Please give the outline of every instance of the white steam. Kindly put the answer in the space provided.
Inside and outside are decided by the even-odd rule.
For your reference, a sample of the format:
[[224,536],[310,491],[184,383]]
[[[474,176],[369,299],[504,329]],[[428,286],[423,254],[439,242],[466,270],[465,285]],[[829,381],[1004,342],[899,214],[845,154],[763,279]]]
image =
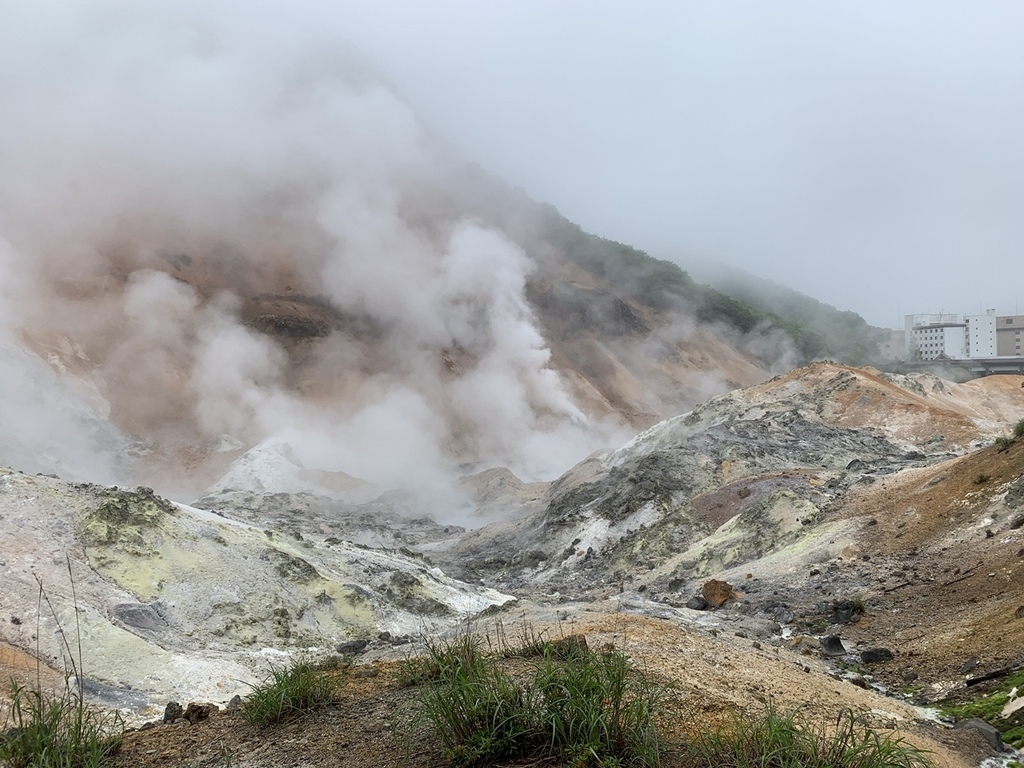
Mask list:
[[[439,488],[462,461],[504,464],[532,478],[564,469],[601,443],[600,426],[590,425],[566,395],[523,294],[533,261],[500,232],[459,216],[448,200],[458,172],[409,109],[337,40],[323,37],[314,24],[268,23],[268,7],[245,4],[99,2],[0,4],[0,146],[17,150],[0,153],[0,332],[9,351],[27,345],[108,405],[115,424],[168,455],[184,445],[209,445],[226,434],[248,446],[272,437],[286,439],[305,467],[346,472],[382,486]],[[0,422],[11,443],[42,456],[50,445],[66,446],[61,469],[110,477],[116,463],[83,425],[71,390],[34,409],[19,393],[42,375],[33,357],[12,351],[0,358],[5,387]],[[294,301],[301,311],[325,310],[332,327],[288,347],[247,321],[276,300]],[[34,430],[42,437],[30,446],[23,437]]]

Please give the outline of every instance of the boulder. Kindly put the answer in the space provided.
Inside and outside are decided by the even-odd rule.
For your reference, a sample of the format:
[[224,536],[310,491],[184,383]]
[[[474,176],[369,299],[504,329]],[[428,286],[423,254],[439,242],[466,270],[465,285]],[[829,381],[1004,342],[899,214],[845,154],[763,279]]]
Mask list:
[[711,579],[704,583],[702,590],[702,597],[712,609],[718,608],[730,599],[734,599],[738,596],[730,583],[721,580]]
[[166,705],[163,718],[163,722],[169,724],[174,722],[179,718],[183,716],[184,711],[179,702],[171,701]]
[[337,653],[344,655],[351,656],[361,654],[366,648],[368,644],[368,641],[364,639],[359,639],[341,643],[336,648]]
[[863,663],[879,663],[889,661],[893,659],[894,655],[892,651],[883,647],[871,647],[863,650],[860,655]]
[[847,650],[838,635],[827,635],[821,638],[821,649],[822,653],[828,656],[841,656],[846,654]]
[[983,720],[976,718],[970,718],[958,722],[953,725],[954,729],[969,729],[976,730],[982,734],[995,751],[1002,751],[1004,747],[1002,741],[1000,732],[993,726]]

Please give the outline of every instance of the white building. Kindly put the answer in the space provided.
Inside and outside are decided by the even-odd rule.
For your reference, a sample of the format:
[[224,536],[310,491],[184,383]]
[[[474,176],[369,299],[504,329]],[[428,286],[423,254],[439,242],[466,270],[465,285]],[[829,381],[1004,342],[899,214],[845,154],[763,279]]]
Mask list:
[[966,343],[966,323],[960,321],[958,314],[917,314],[905,316],[905,325],[908,360],[933,360],[940,357],[952,359],[963,359],[967,358]]
[[966,358],[988,358],[997,356],[996,318],[995,309],[989,309],[982,315],[965,315],[966,335]]

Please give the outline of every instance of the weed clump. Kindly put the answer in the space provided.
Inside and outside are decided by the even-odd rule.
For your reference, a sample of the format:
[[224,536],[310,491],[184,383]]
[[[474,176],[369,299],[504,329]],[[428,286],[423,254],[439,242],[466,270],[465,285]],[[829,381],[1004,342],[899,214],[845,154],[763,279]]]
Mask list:
[[242,706],[241,714],[248,722],[260,725],[270,725],[295,717],[308,710],[326,705],[333,700],[336,688],[336,680],[316,666],[307,662],[297,662],[288,667],[271,669],[270,676],[262,683],[254,686],[251,694]]
[[770,705],[765,713],[757,715],[745,710],[722,729],[706,733],[690,745],[690,765],[701,768],[750,768],[798,766],[802,768],[926,768],[931,765],[922,751],[891,735],[882,735],[866,726],[851,709],[840,714],[835,723],[802,720],[795,711],[780,712]]
[[1015,424],[1013,431],[1013,438],[1018,439],[1024,438],[1024,419],[1022,419]]

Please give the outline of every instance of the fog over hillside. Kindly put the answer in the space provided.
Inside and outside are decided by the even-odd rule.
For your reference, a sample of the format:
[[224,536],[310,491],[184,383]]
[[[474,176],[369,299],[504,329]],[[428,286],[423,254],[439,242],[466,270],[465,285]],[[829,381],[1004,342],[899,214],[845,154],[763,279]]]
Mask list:
[[[568,398],[524,297],[524,284],[536,264],[498,231],[463,215],[454,204],[461,164],[433,138],[409,107],[339,41],[307,24],[269,30],[263,10],[249,16],[199,4],[6,5],[0,40],[0,143],[14,152],[0,154],[0,310],[4,343],[4,427],[60,454],[58,466],[95,480],[117,480],[117,461],[103,461],[94,426],[113,407],[117,423],[144,439],[215,439],[224,434],[248,444],[273,436],[285,437],[305,467],[345,471],[371,482],[429,487],[452,470],[452,441],[471,443],[473,455],[535,476],[560,470],[604,442],[612,429],[588,420]],[[284,350],[242,323],[241,291],[256,296],[281,289],[309,303],[328,303],[352,322],[370,323],[360,345],[343,335],[333,336],[319,362],[328,377],[350,380],[344,399],[319,408],[315,393],[294,397]],[[14,347],[18,338],[49,359],[56,371],[81,375],[73,409],[67,387]],[[472,362],[457,378],[440,361],[446,352]],[[55,411],[91,408],[97,417],[53,418]]]

